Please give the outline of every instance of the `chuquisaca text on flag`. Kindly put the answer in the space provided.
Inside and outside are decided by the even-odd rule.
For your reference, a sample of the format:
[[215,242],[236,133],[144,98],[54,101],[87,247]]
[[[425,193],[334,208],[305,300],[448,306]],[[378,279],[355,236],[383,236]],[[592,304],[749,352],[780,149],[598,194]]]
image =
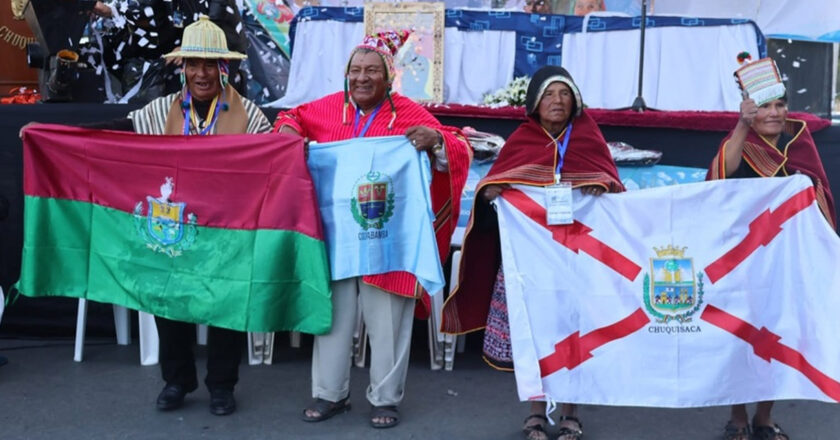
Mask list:
[[784,178],[732,179],[597,196],[574,195],[575,224],[547,227],[543,189],[517,185],[504,192],[497,205],[517,385],[520,398],[596,404],[671,407],[689,407],[784,399],[840,400],[840,360],[833,335],[840,334],[840,270],[840,240],[819,211],[809,178],[800,175]]

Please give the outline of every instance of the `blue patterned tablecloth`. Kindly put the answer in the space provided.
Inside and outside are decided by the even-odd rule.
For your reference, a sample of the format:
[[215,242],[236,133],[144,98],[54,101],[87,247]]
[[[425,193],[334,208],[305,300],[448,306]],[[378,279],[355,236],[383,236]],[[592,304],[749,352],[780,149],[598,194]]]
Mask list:
[[[636,190],[661,186],[681,184],[703,181],[707,171],[703,168],[684,167],[665,165],[656,165],[648,167],[618,167],[619,176],[622,182],[628,190]],[[460,245],[464,229],[467,225],[475,193],[475,188],[480,179],[484,177],[492,166],[492,162],[484,162],[482,163],[475,163],[471,165],[465,188],[462,194],[460,213],[458,221],[458,228],[453,237],[453,245]]]

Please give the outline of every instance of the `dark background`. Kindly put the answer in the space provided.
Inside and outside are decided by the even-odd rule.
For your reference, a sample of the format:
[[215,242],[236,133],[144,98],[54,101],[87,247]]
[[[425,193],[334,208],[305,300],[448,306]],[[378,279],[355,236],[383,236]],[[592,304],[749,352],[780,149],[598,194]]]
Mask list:
[[[19,129],[29,121],[71,124],[107,120],[122,117],[135,107],[127,105],[79,104],[45,104],[41,105],[0,105],[0,283],[7,295],[15,295],[9,289],[19,276],[22,241],[22,146],[19,137]],[[638,148],[663,151],[662,164],[706,168],[726,133],[705,131],[653,128],[601,126],[607,141],[624,141]],[[31,298],[20,296],[5,311],[0,333],[14,335],[55,336],[69,336],[74,332],[77,300],[72,298]],[[840,127],[833,126],[813,134],[829,178],[833,194],[840,194]],[[513,120],[440,117],[442,123],[460,127],[468,125],[480,130],[508,136],[521,121]],[[89,303],[88,334],[93,335],[113,335],[113,323],[110,305]],[[265,109],[266,116],[272,121],[278,110]]]
[[801,41],[782,39],[768,39],[767,46],[768,56],[776,62],[787,88],[788,102],[790,111],[808,112],[825,119],[830,118],[833,103],[832,88],[834,61],[833,43]]

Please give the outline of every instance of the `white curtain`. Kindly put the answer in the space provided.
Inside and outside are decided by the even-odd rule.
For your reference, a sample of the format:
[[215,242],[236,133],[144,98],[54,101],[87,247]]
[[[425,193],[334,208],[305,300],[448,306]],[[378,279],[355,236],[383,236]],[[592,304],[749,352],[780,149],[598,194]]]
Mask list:
[[506,85],[512,80],[515,60],[515,31],[477,31],[463,32],[453,28],[446,28],[444,43],[444,102],[475,105],[483,103],[483,95]]
[[[736,110],[741,100],[739,91],[732,75],[738,66],[736,55],[744,50],[758,55],[755,30],[750,24],[732,26],[648,28],[646,32],[643,96],[648,107],[663,110]],[[639,30],[565,34],[563,42],[563,66],[570,72],[580,88],[585,103],[592,108],[616,108],[629,107],[637,96],[639,52]]]
[[300,21],[297,26],[291,61],[287,91],[285,96],[266,106],[289,108],[343,89],[344,69],[352,48],[361,42],[364,32],[364,23],[349,23],[333,21]]
[[[271,107],[292,107],[343,89],[343,72],[350,53],[355,46],[360,43],[364,34],[363,23],[351,23],[327,20],[329,21],[300,21],[297,27],[286,96],[267,105]],[[515,52],[515,31],[460,31],[455,28],[446,28],[444,36],[444,102],[464,104],[480,104],[485,93],[491,92],[509,83],[513,75]]]
[[658,15],[674,15],[717,18],[747,18],[755,21],[765,35],[793,35],[816,39],[827,34],[840,31],[840,2],[836,0],[715,0],[692,1],[680,0],[655,0],[654,12]]
[[[644,95],[648,107],[666,110],[736,110],[741,96],[731,74],[738,67],[735,55],[745,50],[757,57],[758,51],[755,30],[751,24],[729,26],[649,28],[646,32]],[[630,106],[637,94],[639,43],[639,30],[565,34],[563,42],[563,64],[572,74],[580,86],[586,103],[594,108],[618,108]],[[303,21],[298,24],[294,45],[287,94],[269,105],[275,107],[292,107],[343,89],[343,73],[349,52],[363,37],[363,24],[334,21]],[[511,31],[460,31],[454,28],[446,28],[444,39],[444,102],[471,105],[480,104],[484,94],[505,86],[512,79],[515,53],[515,33]]]

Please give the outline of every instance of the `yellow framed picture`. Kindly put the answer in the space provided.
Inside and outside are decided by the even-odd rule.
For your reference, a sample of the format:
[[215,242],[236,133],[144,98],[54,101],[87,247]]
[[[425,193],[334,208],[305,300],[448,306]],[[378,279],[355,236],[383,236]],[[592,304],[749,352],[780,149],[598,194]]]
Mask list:
[[442,103],[443,99],[443,74],[444,2],[429,3],[425,2],[420,3],[408,2],[406,3],[365,3],[364,20],[365,33],[369,35],[391,30],[395,31],[406,30],[411,34],[395,56],[395,66],[396,74],[392,89],[418,102]]

